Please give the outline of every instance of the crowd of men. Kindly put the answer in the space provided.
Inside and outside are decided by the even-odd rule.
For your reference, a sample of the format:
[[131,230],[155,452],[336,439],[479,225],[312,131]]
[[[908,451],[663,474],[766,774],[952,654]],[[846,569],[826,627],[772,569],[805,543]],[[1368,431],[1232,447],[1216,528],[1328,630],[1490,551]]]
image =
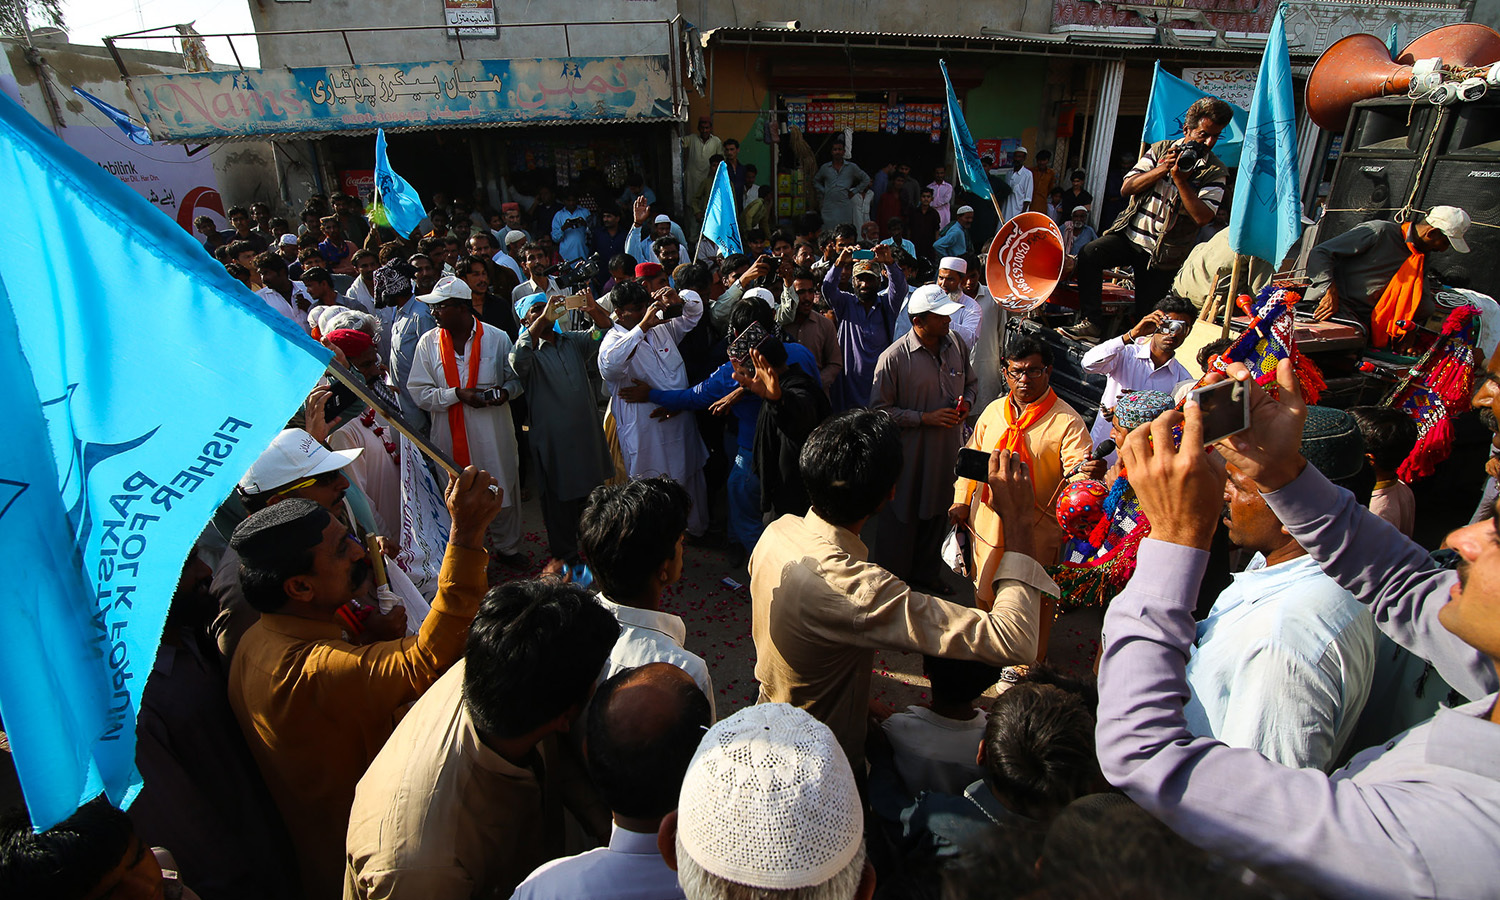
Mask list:
[[[1016,334],[981,279],[983,242],[940,171],[910,209],[911,174],[891,165],[873,178],[895,234],[861,235],[855,201],[867,176],[837,146],[818,178],[823,214],[810,230],[747,231],[750,253],[688,255],[680,226],[638,178],[595,219],[572,188],[485,214],[438,197],[414,242],[367,221],[351,197],[305,211],[299,236],[264,205],[230,209],[231,236],[204,227],[205,245],[267,305],[331,348],[381,402],[342,413],[336,384],[322,384],[244,476],[185,566],[138,719],[138,761],[146,786],[126,814],[98,799],[40,834],[19,807],[0,818],[0,895],[72,898],[678,898],[1493,897],[1500,837],[1500,784],[1486,754],[1500,743],[1500,539],[1492,507],[1433,554],[1412,541],[1414,495],[1394,474],[1416,441],[1415,425],[1399,411],[1309,407],[1288,361],[1272,398],[1238,362],[1224,372],[1250,393],[1250,429],[1208,446],[1180,350],[1198,310],[1170,281],[1225,190],[1216,156],[1190,174],[1173,142],[1150,148],[1126,180],[1127,212],[1078,254],[1079,290],[1103,265],[1137,265],[1138,316],[1081,358],[1108,386],[1091,422],[1053,390],[1054,342]],[[1056,500],[1072,481],[1128,485],[1150,527],[1129,585],[1107,603],[1095,677],[1045,664],[1060,588],[1048,572],[1066,553]],[[725,543],[748,569],[757,703],[731,713],[683,619],[661,608],[697,547]],[[445,498],[447,541],[435,579],[405,570],[411,450],[402,429],[439,448],[458,474],[423,468]],[[931,701],[894,714],[870,702],[877,652],[921,653]],[[1022,150],[1002,178],[1006,218],[1041,202],[1070,219],[1043,156],[1028,170]],[[739,163],[705,120],[683,146],[697,193],[717,159]],[[1462,243],[1463,222],[1437,209],[1405,234],[1413,248]],[[522,547],[524,504],[535,499],[549,558],[538,577]],[[1333,256],[1322,303],[1353,305],[1354,287],[1336,273],[1368,248]],[[1194,104],[1186,138],[1213,147],[1221,110]],[[1245,563],[1231,581],[1212,579],[1233,558]],[[983,464],[956,476],[961,450]],[[577,265],[605,247],[601,272]],[[1198,370],[1225,346],[1200,350]]]

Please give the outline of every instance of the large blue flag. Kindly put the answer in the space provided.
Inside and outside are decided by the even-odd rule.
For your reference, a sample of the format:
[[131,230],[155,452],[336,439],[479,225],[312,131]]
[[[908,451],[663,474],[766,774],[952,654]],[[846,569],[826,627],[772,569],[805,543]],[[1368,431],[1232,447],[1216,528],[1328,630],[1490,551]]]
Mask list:
[[1249,254],[1278,267],[1301,234],[1301,210],[1293,85],[1282,11],[1278,11],[1269,33],[1250,108],[1244,150],[1238,170],[1229,226],[1229,244],[1236,253]]
[[955,151],[957,180],[961,188],[987,200],[992,196],[991,183],[978,155],[976,144],[966,124],[944,60],[939,60],[946,87],[947,109]]
[[705,210],[702,236],[710,241],[725,255],[744,252],[738,224],[735,198],[726,163],[721,161],[716,172]]
[[420,225],[426,214],[416,190],[392,169],[388,161],[386,140],[383,129],[377,129],[374,176],[378,204],[384,209],[389,225],[404,239],[409,237]]
[[0,207],[26,212],[0,261],[0,416],[8,432],[0,454],[0,541],[10,561],[10,575],[0,597],[0,625],[6,637],[0,657],[0,709],[34,827],[50,828],[100,792],[123,809],[142,786],[134,764],[136,713],[155,658],[167,609],[187,555],[214,510],[279,430],[323,370],[330,353],[244,288],[193,237],[100,167],[71,149],[10,99],[0,97]]
[[[1163,140],[1181,137],[1184,132],[1184,115],[1193,102],[1204,97],[1214,96],[1161,69],[1161,63],[1157,61],[1154,68],[1153,84],[1142,134],[1141,141],[1148,144]],[[1230,102],[1233,117],[1212,150],[1227,167],[1238,167],[1247,119],[1246,111]]]

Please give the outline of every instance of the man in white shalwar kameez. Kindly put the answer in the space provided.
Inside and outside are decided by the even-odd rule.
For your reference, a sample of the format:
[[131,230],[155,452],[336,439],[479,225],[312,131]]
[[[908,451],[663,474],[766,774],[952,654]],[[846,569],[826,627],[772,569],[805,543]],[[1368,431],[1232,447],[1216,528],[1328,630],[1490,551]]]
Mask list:
[[503,507],[488,531],[494,560],[516,569],[528,563],[520,552],[521,534],[520,498],[518,491],[518,449],[509,400],[520,395],[523,387],[508,362],[514,345],[505,331],[485,325],[474,316],[469,287],[462,280],[447,275],[439,280],[432,293],[417,298],[430,306],[438,327],[425,333],[418,342],[407,387],[419,406],[431,414],[431,441],[453,457],[461,468],[473,464],[495,476],[503,492]]
[[692,416],[670,413],[651,403],[625,403],[618,392],[638,380],[658,390],[680,390],[691,386],[677,343],[696,326],[703,314],[702,301],[692,292],[686,300],[669,286],[650,294],[637,282],[626,282],[616,286],[609,296],[615,311],[615,326],[603,336],[598,356],[599,369],[611,393],[611,408],[626,472],[631,477],[668,476],[685,488],[692,502],[687,532],[700,537],[708,525],[706,486],[702,469],[708,455]]

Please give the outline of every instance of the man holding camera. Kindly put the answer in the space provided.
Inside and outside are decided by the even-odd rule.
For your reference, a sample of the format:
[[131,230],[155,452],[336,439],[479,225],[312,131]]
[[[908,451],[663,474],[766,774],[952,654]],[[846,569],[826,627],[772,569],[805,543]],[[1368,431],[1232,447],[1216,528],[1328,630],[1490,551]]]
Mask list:
[[1078,255],[1076,268],[1081,321],[1061,331],[1070,338],[1096,340],[1103,337],[1101,296],[1104,269],[1117,267],[1130,268],[1134,274],[1136,313],[1143,316],[1168,290],[1176,273],[1196,243],[1199,229],[1213,219],[1225,193],[1226,167],[1211,151],[1233,114],[1227,103],[1207,96],[1194,102],[1184,114],[1184,137],[1154,143],[1124,178],[1120,192],[1129,201],[1125,210],[1103,236],[1084,246]]
[[438,327],[424,334],[417,344],[408,389],[420,407],[430,413],[432,442],[450,455],[461,469],[473,464],[494,475],[503,491],[503,507],[488,529],[488,543],[493,546],[493,559],[515,569],[527,563],[521,552],[521,514],[518,490],[518,448],[509,401],[522,393],[522,385],[511,367],[512,339],[501,329],[486,325],[475,316],[469,286],[459,278],[448,276],[440,279],[432,292],[416,298],[430,306]]
[[1095,447],[1109,436],[1114,407],[1122,394],[1133,391],[1152,390],[1172,394],[1177,384],[1193,378],[1187,369],[1175,359],[1175,353],[1191,331],[1196,312],[1190,301],[1170,294],[1127,333],[1097,345],[1084,354],[1081,363],[1086,372],[1108,376],[1098,413],[1091,429],[1091,437]]

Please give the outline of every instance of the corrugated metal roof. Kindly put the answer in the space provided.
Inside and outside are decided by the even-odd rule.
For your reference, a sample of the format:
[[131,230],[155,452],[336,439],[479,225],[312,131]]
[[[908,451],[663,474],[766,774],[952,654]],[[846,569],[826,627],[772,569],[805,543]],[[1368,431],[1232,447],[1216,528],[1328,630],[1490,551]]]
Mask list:
[[[731,26],[711,29],[702,33],[701,39],[705,47],[715,43],[746,43],[770,45],[818,45],[920,50],[932,49],[963,50],[978,52],[1020,51],[1042,55],[1131,57],[1155,58],[1177,56],[1227,56],[1259,59],[1264,41],[1241,47],[1217,47],[1195,44],[1167,44],[1132,41],[1110,41],[1102,31],[1097,39],[1078,32],[1063,34],[1040,34],[1013,32],[990,34],[933,34],[843,30],[794,29],[760,26]],[[1312,59],[1317,55],[1294,50],[1291,57]]]

